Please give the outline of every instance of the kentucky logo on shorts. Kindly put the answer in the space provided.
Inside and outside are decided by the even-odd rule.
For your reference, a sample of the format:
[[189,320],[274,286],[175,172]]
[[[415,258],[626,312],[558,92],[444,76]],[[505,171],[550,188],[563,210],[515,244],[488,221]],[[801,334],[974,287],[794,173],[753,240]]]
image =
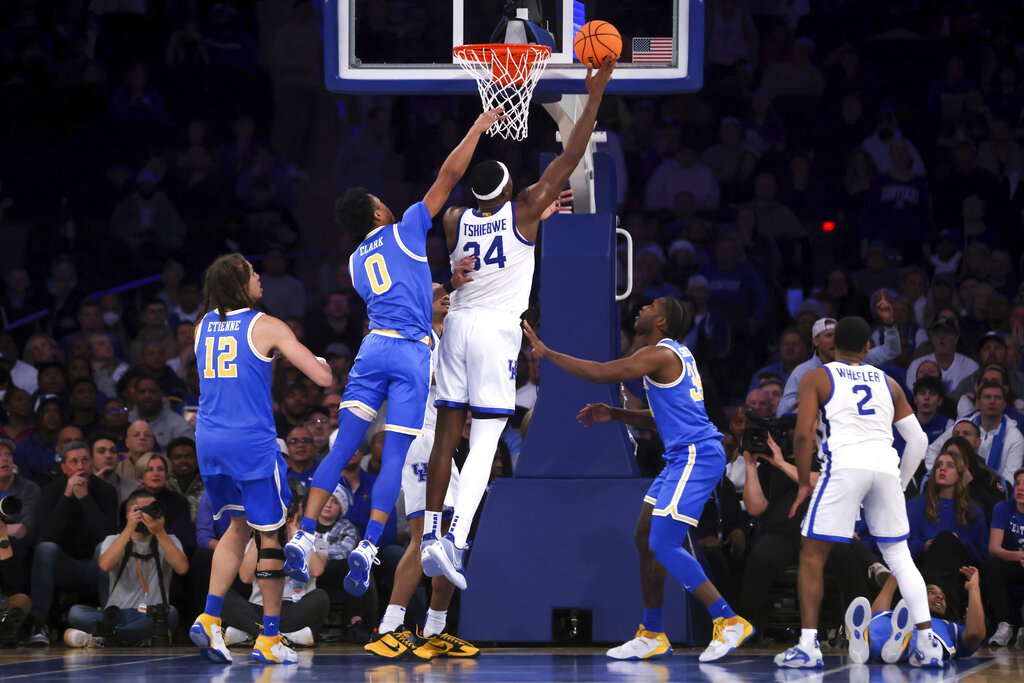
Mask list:
[[417,479],[418,483],[422,483],[426,481],[428,467],[426,463],[413,463],[412,466],[412,470]]
[[518,360],[509,359],[508,362],[508,367],[510,375],[509,379],[515,381],[517,374],[517,370]]

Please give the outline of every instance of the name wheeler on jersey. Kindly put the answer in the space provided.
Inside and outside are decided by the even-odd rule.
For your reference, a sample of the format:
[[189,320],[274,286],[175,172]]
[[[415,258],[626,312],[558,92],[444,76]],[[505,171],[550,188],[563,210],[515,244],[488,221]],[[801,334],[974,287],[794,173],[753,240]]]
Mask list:
[[451,266],[453,270],[458,262],[467,255],[476,257],[472,280],[451,294],[451,312],[472,308],[492,310],[518,316],[528,307],[534,272],[534,243],[524,239],[516,227],[514,202],[508,201],[492,213],[483,213],[469,208],[460,216],[456,243],[450,254]]
[[897,465],[897,455],[892,446],[893,437],[892,430],[894,410],[893,398],[886,374],[882,370],[863,363],[854,365],[839,361],[834,361],[823,366],[828,374],[831,382],[831,393],[820,407],[818,431],[819,448],[822,455],[840,466],[874,467],[875,461],[893,466]]

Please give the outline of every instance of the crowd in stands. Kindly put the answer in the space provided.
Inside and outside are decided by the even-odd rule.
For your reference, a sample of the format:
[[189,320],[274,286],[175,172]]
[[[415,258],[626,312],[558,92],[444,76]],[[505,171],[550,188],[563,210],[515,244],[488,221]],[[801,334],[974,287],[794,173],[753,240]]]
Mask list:
[[[300,518],[302,493],[328,450],[348,372],[366,331],[365,309],[345,270],[355,239],[340,228],[329,244],[310,244],[295,214],[297,189],[311,178],[311,136],[319,125],[343,130],[328,178],[337,194],[358,183],[401,207],[417,198],[480,105],[473,97],[338,97],[329,123],[313,116],[323,92],[320,2],[25,0],[0,6],[0,460],[0,594],[7,596],[0,641],[48,645],[68,623],[76,629],[75,646],[106,640],[139,642],[192,621],[206,592],[213,550],[228,520],[214,520],[197,468],[193,426],[200,388],[192,328],[200,315],[202,270],[221,252],[242,251],[260,271],[266,308],[331,365],[336,381],[324,391],[280,361],[273,371],[276,424]],[[796,385],[803,372],[834,359],[834,320],[858,314],[877,327],[870,361],[901,382],[930,441],[928,457],[907,493],[912,552],[929,582],[943,587],[952,613],[967,603],[960,566],[978,566],[994,643],[1009,644],[1024,595],[1024,210],[1024,13],[1017,2],[708,1],[704,88],[698,93],[643,98],[608,96],[598,119],[616,168],[620,220],[636,243],[633,294],[622,306],[622,354],[633,352],[632,311],[658,296],[679,296],[696,314],[687,342],[699,362],[709,415],[725,435],[731,464],[694,534],[717,586],[762,633],[772,635],[773,592],[762,587],[792,568],[799,550],[799,519],[787,516],[797,488],[785,415],[796,410]],[[377,424],[354,455],[318,522],[324,541],[308,585],[290,586],[281,629],[297,644],[312,644],[327,624],[363,643],[375,624],[408,533],[400,509],[389,518],[371,590],[358,601],[341,590],[347,555],[364,532],[381,447]],[[867,528],[851,544],[836,547],[828,564],[829,588],[848,598],[876,593],[888,575]],[[512,476],[542,377],[526,347],[519,362],[517,412],[495,456],[493,476]],[[539,153],[554,149],[553,127],[539,117],[522,145],[486,139],[480,153],[503,159],[520,189],[535,180]],[[232,643],[252,638],[260,601],[249,562],[224,607]],[[427,241],[433,279],[450,278],[445,238],[437,225]],[[660,467],[658,434],[636,433],[641,471],[652,477]],[[290,257],[299,248],[325,250],[319,271],[297,277]],[[762,452],[745,448],[744,432],[766,425],[773,438]],[[629,407],[644,406],[642,385],[622,388]],[[122,291],[119,285],[155,274],[156,284]],[[427,609],[422,587],[409,612]]]

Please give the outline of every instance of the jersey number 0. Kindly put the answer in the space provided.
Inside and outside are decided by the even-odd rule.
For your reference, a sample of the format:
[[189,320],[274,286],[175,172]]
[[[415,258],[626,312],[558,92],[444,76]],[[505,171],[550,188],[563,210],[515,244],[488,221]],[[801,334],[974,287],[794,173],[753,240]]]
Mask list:
[[382,294],[391,288],[392,281],[388,272],[384,258],[381,254],[375,254],[366,259],[364,265],[371,288],[374,294]]

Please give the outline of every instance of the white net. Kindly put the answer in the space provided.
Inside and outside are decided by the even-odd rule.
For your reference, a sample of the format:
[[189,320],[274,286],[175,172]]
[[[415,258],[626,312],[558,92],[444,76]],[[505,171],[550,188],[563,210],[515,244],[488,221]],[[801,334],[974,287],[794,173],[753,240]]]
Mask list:
[[488,134],[514,140],[522,140],[527,137],[529,105],[535,87],[548,61],[551,51],[548,46],[525,44],[482,44],[460,46],[453,49],[454,61],[473,76],[477,83],[484,111],[499,107],[503,107],[506,118],[497,121],[487,130]]

